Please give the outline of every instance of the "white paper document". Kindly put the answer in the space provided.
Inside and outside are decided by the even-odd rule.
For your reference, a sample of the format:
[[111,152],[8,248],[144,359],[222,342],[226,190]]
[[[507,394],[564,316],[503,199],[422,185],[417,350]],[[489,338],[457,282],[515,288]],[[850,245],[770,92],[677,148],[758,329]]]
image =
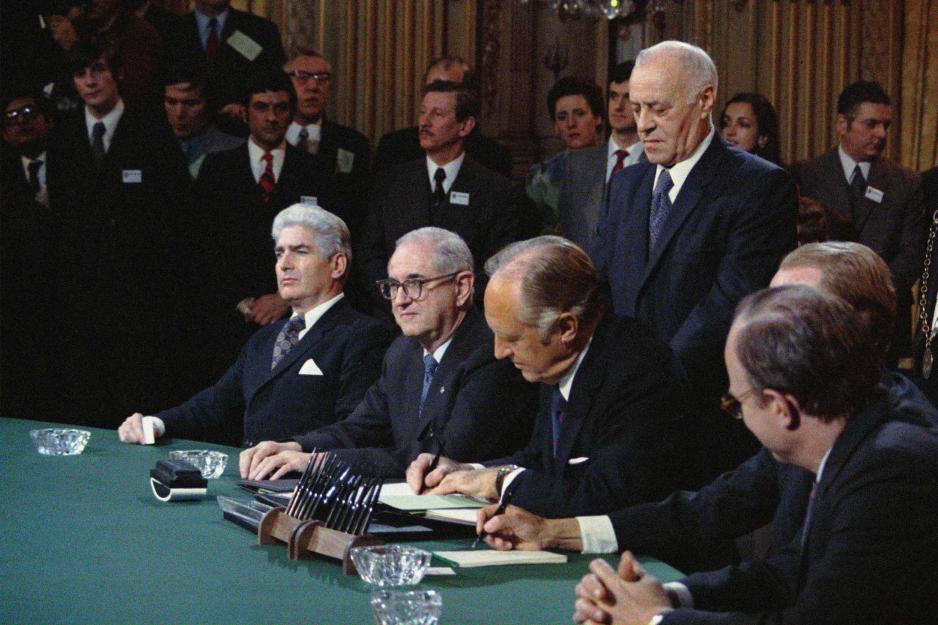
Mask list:
[[422,511],[434,509],[454,509],[465,508],[476,509],[486,506],[487,502],[463,495],[456,494],[452,495],[416,495],[406,483],[383,484],[379,498],[379,502],[402,511]]
[[555,564],[567,562],[567,555],[545,551],[500,551],[488,549],[481,550],[449,551],[433,551],[435,555],[442,559],[464,568],[487,566],[526,564]]

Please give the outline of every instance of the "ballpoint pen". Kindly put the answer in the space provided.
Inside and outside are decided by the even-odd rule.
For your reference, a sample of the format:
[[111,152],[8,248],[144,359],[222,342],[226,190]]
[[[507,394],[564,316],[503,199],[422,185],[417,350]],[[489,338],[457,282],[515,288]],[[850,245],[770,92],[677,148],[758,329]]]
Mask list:
[[[508,504],[508,499],[503,492],[497,507],[490,518],[494,518],[494,517],[504,513]],[[471,549],[476,549],[480,541],[487,535],[483,528],[473,542]]]

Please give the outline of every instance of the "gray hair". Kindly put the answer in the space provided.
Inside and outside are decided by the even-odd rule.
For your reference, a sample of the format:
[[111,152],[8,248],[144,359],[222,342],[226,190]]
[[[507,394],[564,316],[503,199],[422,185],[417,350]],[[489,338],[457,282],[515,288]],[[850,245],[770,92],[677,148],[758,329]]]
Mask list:
[[673,40],[667,40],[640,51],[635,60],[635,69],[662,56],[668,56],[674,58],[687,79],[686,96],[688,101],[692,101],[708,86],[712,86],[715,98],[718,90],[718,72],[715,64],[709,55],[701,48],[685,42]]
[[431,246],[435,253],[434,263],[435,269],[443,274],[466,271],[474,273],[474,262],[472,254],[464,240],[458,235],[450,231],[436,227],[424,227],[409,232],[397,239],[395,249],[411,244],[421,244]]
[[[276,242],[285,228],[296,226],[304,228],[315,238],[317,251],[323,259],[329,259],[340,253],[346,256],[349,266],[352,260],[352,253],[349,230],[345,222],[338,216],[320,207],[308,204],[294,204],[279,212],[273,222],[271,234],[272,238]],[[347,269],[343,278],[349,274]]]
[[594,266],[586,253],[577,245],[561,236],[546,235],[510,244],[488,260],[485,266],[486,271],[492,278],[496,276],[520,282],[521,304],[518,314],[522,323],[536,327],[542,341],[546,342],[554,325],[562,313],[569,313],[585,324],[593,323],[603,312],[598,279]]

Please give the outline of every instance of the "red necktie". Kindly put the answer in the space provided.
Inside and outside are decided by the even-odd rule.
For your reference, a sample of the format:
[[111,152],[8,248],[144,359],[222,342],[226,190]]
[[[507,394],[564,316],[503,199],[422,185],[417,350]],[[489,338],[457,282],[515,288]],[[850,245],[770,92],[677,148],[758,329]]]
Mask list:
[[617,159],[612,170],[610,177],[614,175],[624,167],[624,160],[628,155],[628,151],[620,149],[613,152]]
[[209,63],[213,62],[216,56],[219,42],[219,38],[217,28],[217,19],[213,17],[209,21],[209,32],[206,41],[206,57]]
[[273,155],[269,152],[265,152],[261,159],[266,162],[265,170],[260,177],[259,184],[262,189],[264,203],[269,203],[270,199],[270,195],[274,189],[276,183],[273,170]]

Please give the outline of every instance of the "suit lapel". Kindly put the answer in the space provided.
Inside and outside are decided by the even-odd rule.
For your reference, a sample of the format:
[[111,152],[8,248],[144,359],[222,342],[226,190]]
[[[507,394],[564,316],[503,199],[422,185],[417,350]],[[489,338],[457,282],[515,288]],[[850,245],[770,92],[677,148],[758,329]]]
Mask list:
[[567,414],[562,425],[556,458],[559,468],[568,464],[572,450],[582,428],[592,408],[594,399],[597,395],[605,374],[610,365],[604,362],[601,346],[605,343],[603,330],[598,329],[588,351],[575,376],[568,401]]
[[860,200],[858,205],[855,210],[854,219],[857,231],[861,231],[873,212],[878,207],[882,206],[885,201],[885,191],[888,183],[884,176],[885,172],[883,168],[879,166],[879,161],[877,160],[871,163],[870,173],[867,182],[867,188],[872,187],[884,193],[880,203],[877,203],[865,196]]
[[626,206],[622,209],[623,223],[620,227],[616,248],[624,254],[622,266],[625,274],[636,274],[643,276],[634,293],[633,303],[638,301],[638,293],[647,279],[648,233],[648,225],[651,207],[651,199],[656,167],[650,163],[643,166],[643,172],[638,180],[635,191],[630,197],[626,198]]
[[[476,321],[475,316],[470,312],[455,333],[451,342],[434,374],[434,378],[429,388],[423,412],[417,424],[417,432],[421,432],[428,422],[441,414],[448,414],[448,410],[440,410],[440,405],[448,406],[450,397],[454,389],[447,388],[443,380],[448,379],[452,370],[460,366],[475,347],[477,341],[466,339],[474,334],[472,330]],[[420,363],[413,384],[416,391],[415,396],[415,406],[419,406],[419,400],[423,387],[423,352],[421,348],[420,357],[416,360]],[[440,424],[442,429],[446,424]]]
[[829,187],[829,192],[834,199],[833,205],[826,208],[839,211],[847,220],[851,219],[851,212],[848,182],[844,175],[843,168],[836,148],[826,154],[822,161],[823,179]]

